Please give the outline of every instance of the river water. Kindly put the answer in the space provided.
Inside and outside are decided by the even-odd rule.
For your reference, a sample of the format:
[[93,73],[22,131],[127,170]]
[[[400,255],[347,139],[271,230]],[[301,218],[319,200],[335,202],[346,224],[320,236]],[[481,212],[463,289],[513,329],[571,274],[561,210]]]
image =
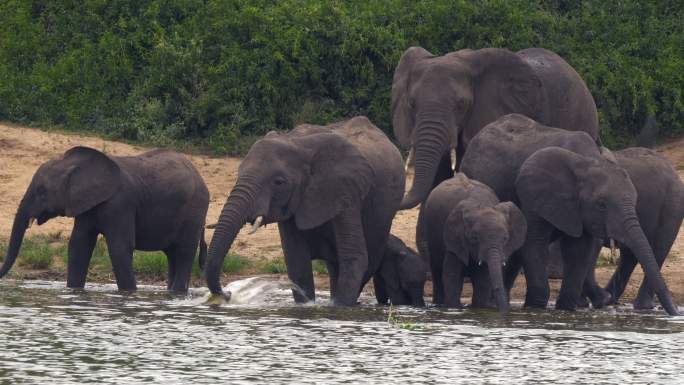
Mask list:
[[346,309],[329,307],[324,296],[317,305],[294,306],[287,283],[266,278],[252,278],[229,284],[237,303],[218,307],[205,305],[206,289],[192,290],[186,297],[167,294],[161,287],[143,286],[135,294],[120,294],[113,285],[88,284],[86,292],[66,289],[63,282],[0,280],[0,337],[4,342],[0,351],[0,383],[197,384],[236,383],[378,383],[399,384],[422,383],[684,383],[684,319],[664,316],[662,312],[636,313],[627,308],[569,313],[553,311],[524,311],[518,308],[504,315],[488,311],[393,308],[374,306],[371,297],[362,297],[363,306]]

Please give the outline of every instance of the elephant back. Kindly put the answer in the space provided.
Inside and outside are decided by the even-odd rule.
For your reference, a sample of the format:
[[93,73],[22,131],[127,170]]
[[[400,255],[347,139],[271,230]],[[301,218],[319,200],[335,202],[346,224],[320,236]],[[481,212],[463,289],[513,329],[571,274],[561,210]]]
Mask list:
[[508,114],[485,126],[471,142],[463,158],[460,170],[470,178],[481,182],[493,189],[499,200],[519,203],[514,188],[516,177],[524,161],[535,152],[544,148],[557,146],[582,155],[594,157],[601,157],[600,150],[591,136],[584,132],[578,131],[570,131],[545,125],[520,114]]
[[586,84],[579,74],[565,60],[555,53],[542,48],[529,48],[517,52],[531,67],[542,83],[542,88],[546,95],[547,108],[543,109],[543,115],[538,117],[539,121],[550,126],[573,131],[585,131],[596,141],[599,137],[599,131],[598,116],[595,102]]

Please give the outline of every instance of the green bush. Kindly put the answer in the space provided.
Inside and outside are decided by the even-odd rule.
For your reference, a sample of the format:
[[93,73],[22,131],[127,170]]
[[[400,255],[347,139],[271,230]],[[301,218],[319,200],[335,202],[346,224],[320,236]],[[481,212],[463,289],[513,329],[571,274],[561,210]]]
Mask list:
[[259,273],[270,274],[282,274],[287,273],[287,267],[285,263],[284,258],[280,257],[280,258],[269,260],[262,262],[258,269]]
[[228,273],[237,273],[242,271],[251,266],[251,261],[246,257],[240,255],[234,254],[230,254],[226,256],[223,262],[223,266],[222,271]]
[[39,125],[60,125],[68,129],[89,130],[111,137],[161,145],[200,144],[220,153],[242,153],[253,138],[273,129],[288,129],[300,122],[322,123],[357,114],[366,114],[381,128],[390,133],[389,96],[393,71],[402,52],[411,45],[421,45],[437,55],[462,48],[505,47],[515,50],[537,45],[559,53],[584,77],[597,102],[604,141],[613,146],[628,145],[649,114],[656,117],[665,135],[684,134],[684,8],[680,1],[626,2],[566,0],[536,1],[511,0],[459,1],[356,0],[342,1],[298,0],[96,0],[72,1],[6,0],[0,3],[0,119]]
[[53,256],[63,255],[66,254],[64,245],[60,245],[56,247],[51,247],[44,237],[37,237],[35,238],[25,239],[21,248],[18,260],[21,265],[33,269],[49,269],[53,264]]
[[135,251],[133,258],[133,268],[136,274],[137,273],[153,276],[162,279],[166,279],[168,271],[168,260],[166,255],[162,252],[145,252]]

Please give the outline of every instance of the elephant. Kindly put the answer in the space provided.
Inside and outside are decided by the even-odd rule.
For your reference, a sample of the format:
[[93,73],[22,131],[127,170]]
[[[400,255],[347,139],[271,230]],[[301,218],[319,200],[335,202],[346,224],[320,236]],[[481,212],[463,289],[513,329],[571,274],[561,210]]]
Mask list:
[[[684,217],[684,185],[669,161],[655,151],[645,148],[636,147],[614,152],[617,164],[626,170],[637,192],[636,214],[655,256],[656,261],[661,268],[677,236]],[[622,294],[637,263],[637,259],[631,249],[622,244],[618,244],[621,256],[617,267],[606,288],[611,297],[610,302],[615,304]],[[635,309],[652,309],[654,293],[644,280],[633,303]],[[592,270],[585,285],[585,294],[595,303],[594,297],[601,292],[598,287]],[[605,246],[610,246],[606,239]]]
[[190,161],[182,155],[168,150],[154,150],[135,156],[111,156],[92,148],[78,146],[70,149],[61,157],[42,164],[36,172],[19,205],[13,224],[7,256],[0,270],[0,278],[9,272],[18,255],[26,230],[34,220],[40,225],[59,215],[76,218],[68,246],[67,287],[72,288],[84,288],[90,261],[99,233],[105,238],[118,288],[129,292],[136,289],[133,265],[133,250],[164,251],[168,258],[167,290],[182,292],[187,291],[193,263],[199,243],[201,260],[206,252],[204,237],[204,226],[209,200],[208,190],[202,178]]
[[360,291],[374,273],[379,269],[393,218],[400,204],[405,184],[405,179],[401,154],[384,133],[362,115],[349,120],[324,126],[303,124],[286,133],[271,132],[253,145],[239,166],[237,180],[221,212],[209,249],[205,272],[207,284],[212,294],[219,296],[224,293],[219,282],[222,262],[240,228],[249,222],[255,232],[261,225],[277,222],[289,278],[295,285],[293,296],[296,303],[315,300],[314,286],[311,262],[313,258],[325,260],[329,269],[332,301],[336,305],[348,306],[356,304]]
[[380,268],[373,277],[374,287],[376,298],[379,304],[406,305],[411,305],[424,308],[425,304],[423,296],[428,267],[420,255],[410,248],[399,238],[390,233]]
[[[648,284],[657,294],[663,306],[669,314],[679,314],[660,272],[652,250],[636,216],[636,191],[627,172],[617,164],[611,154],[598,147],[591,136],[581,131],[569,131],[546,126],[519,114],[512,114],[503,117],[485,127],[472,141],[463,159],[462,170],[467,176],[490,186],[501,200],[511,200],[521,208],[527,221],[528,230],[525,242],[520,252],[527,285],[525,306],[546,308],[549,297],[549,286],[546,268],[549,242],[560,239],[563,258],[563,280],[560,294],[556,301],[556,309],[574,310],[580,297],[584,281],[595,262],[594,257],[600,244],[596,239],[610,238],[628,246],[644,269]],[[505,274],[506,287],[510,288],[517,273],[513,263]]]
[[461,307],[460,299],[464,276],[470,276],[473,286],[472,307],[490,307],[492,294],[498,309],[505,312],[509,306],[503,282],[502,269],[510,255],[523,245],[526,232],[526,221],[521,211],[511,202],[500,202],[492,189],[480,182],[470,179],[461,173],[457,173],[454,177],[443,182],[431,192],[425,204],[421,224],[426,230],[433,284],[433,302],[448,307]]
[[437,57],[421,47],[411,47],[403,53],[394,73],[391,95],[391,110],[394,134],[403,147],[410,148],[409,158],[414,157],[415,172],[412,186],[402,201],[401,209],[412,208],[425,200],[432,188],[453,175],[471,141],[484,126],[509,113],[519,113],[547,125],[564,129],[585,131],[600,144],[597,112],[594,100],[585,83],[575,70],[557,54],[541,48],[529,48],[515,53],[503,48],[464,49]]

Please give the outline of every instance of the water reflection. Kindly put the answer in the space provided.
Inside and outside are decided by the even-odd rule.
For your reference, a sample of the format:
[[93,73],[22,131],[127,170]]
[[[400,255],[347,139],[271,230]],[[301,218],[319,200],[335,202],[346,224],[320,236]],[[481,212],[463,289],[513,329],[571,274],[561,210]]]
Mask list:
[[453,383],[569,382],[574,383],[679,383],[684,345],[684,321],[665,317],[659,312],[637,314],[626,308],[570,313],[515,310],[505,316],[491,311],[451,311],[403,308],[396,309],[397,324],[388,324],[388,308],[372,306],[372,298],[363,298],[365,305],[350,310],[317,305],[293,306],[288,283],[259,279],[233,283],[231,288],[241,304],[221,307],[205,306],[207,290],[194,290],[182,297],[167,294],[161,287],[142,287],[137,293],[121,294],[111,285],[90,285],[86,291],[64,290],[63,283],[0,281],[0,335],[5,342],[0,363],[0,382],[25,383],[281,383],[421,383],[430,382]]

